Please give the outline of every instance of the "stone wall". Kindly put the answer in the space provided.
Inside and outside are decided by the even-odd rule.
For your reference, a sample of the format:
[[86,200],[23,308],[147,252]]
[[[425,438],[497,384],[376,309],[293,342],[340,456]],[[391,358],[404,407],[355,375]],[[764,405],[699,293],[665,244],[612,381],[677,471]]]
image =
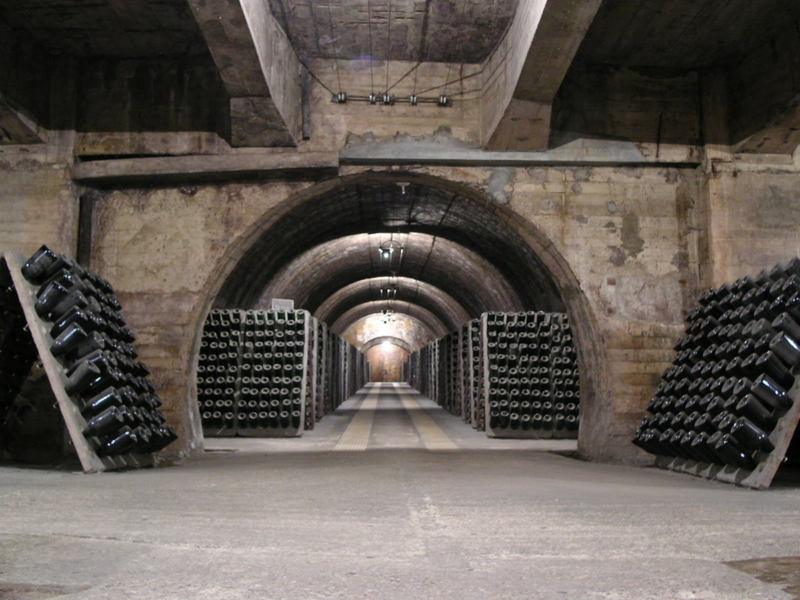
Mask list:
[[409,354],[405,350],[393,345],[378,345],[368,350],[366,353],[370,368],[370,376],[372,382],[399,382],[403,381],[403,366],[408,360]]
[[[671,347],[682,330],[682,319],[689,298],[697,294],[697,267],[690,213],[684,205],[693,203],[698,188],[694,171],[656,168],[637,169],[540,167],[514,170],[507,186],[508,209],[546,234],[578,280],[587,311],[597,322],[587,329],[602,352],[595,363],[609,375],[585,373],[597,386],[608,380],[610,388],[598,391],[598,413],[594,435],[583,449],[591,457],[624,459],[637,455],[628,441],[659,378],[671,358]],[[237,240],[257,218],[309,183],[263,183],[156,189],[137,189],[112,191],[97,200],[91,265],[115,284],[132,328],[138,334],[143,358],[152,368],[170,420],[180,426],[184,447],[195,447],[190,370],[195,327],[212,299],[207,296],[213,274],[224,262],[235,259]],[[429,174],[455,179],[469,186],[487,190],[493,169],[427,167]]]
[[[586,406],[580,448],[589,459],[636,460],[643,456],[628,442],[662,373],[674,354],[671,349],[683,330],[683,319],[701,289],[771,266],[800,252],[798,209],[800,205],[800,160],[789,157],[735,156],[704,169],[652,167],[503,167],[503,195],[496,194],[496,168],[421,166],[415,172],[454,181],[487,194],[487,210],[503,212],[522,229],[537,230],[549,243],[547,251],[562,259],[576,287],[562,286],[581,348],[583,386],[592,399]],[[124,307],[123,313],[137,335],[141,356],[151,367],[170,422],[181,432],[180,450],[191,451],[201,447],[190,374],[196,350],[197,330],[227,267],[235,263],[254,231],[252,225],[299,193],[318,185],[308,181],[216,184],[143,189],[75,190],[67,169],[42,146],[0,149],[1,247],[29,254],[44,242],[73,256],[78,248],[79,195],[95,197],[91,241],[91,267],[113,283]],[[350,167],[341,169],[342,174],[366,169]]]
[[291,194],[299,185],[279,184],[267,186],[234,185],[142,190],[133,189],[108,192],[97,200],[93,220],[92,268],[111,281],[123,306],[123,314],[136,335],[141,358],[153,370],[153,381],[164,402],[164,412],[181,437],[178,448],[191,451],[202,446],[194,399],[196,392],[189,376],[190,365],[197,352],[196,325],[208,309],[206,293],[213,272],[225,260],[232,240],[241,235],[253,221]]
[[707,285],[719,285],[748,274],[755,275],[761,270],[800,254],[800,152],[793,156],[771,156],[768,163],[758,155],[739,155],[733,160],[717,163],[708,181],[709,228],[713,268],[709,273]]
[[68,167],[49,156],[45,145],[31,146],[12,146],[0,147],[0,251],[13,251],[28,255],[32,254],[41,244],[46,244],[54,250],[74,256],[77,250],[79,204],[76,190],[72,183]]

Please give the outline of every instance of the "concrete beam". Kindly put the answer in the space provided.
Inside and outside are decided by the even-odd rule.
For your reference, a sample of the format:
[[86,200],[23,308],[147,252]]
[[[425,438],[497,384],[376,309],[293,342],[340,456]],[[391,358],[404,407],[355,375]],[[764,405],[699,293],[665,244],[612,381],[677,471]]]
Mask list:
[[380,142],[363,141],[347,145],[340,154],[340,162],[344,164],[365,165],[386,165],[431,164],[454,166],[656,166],[664,165],[677,166],[697,166],[701,161],[701,149],[695,146],[662,144],[609,140],[578,139],[548,151],[523,151],[489,152],[462,144],[444,142],[437,140],[407,140],[399,139]]
[[42,129],[31,119],[27,117],[21,112],[15,109],[10,101],[9,101],[0,93],[0,145],[21,145],[40,144],[45,142],[46,138],[46,132]]
[[300,78],[302,66],[290,43],[272,15],[266,0],[191,0],[189,4],[200,27],[230,97],[231,145],[235,147],[279,147],[294,146],[301,137],[301,103]]
[[273,178],[309,178],[314,179],[336,175],[338,171],[338,155],[331,152],[311,152],[307,153],[285,152],[237,154],[211,156],[182,156],[90,161],[74,164],[72,171],[73,180],[88,185],[127,185],[165,183],[198,183],[225,180],[257,180]]
[[767,123],[765,128],[757,133],[750,136],[736,145],[736,151],[740,153],[793,154],[800,144],[800,94],[792,99],[785,107],[777,111]]
[[[602,0],[521,0],[514,21],[506,38],[489,61],[506,61],[500,67],[505,73],[488,81],[484,93],[484,138],[487,150],[544,150],[548,148],[553,100],[596,13]],[[491,74],[496,69],[486,69]]]
[[800,54],[800,38],[797,34],[797,24],[787,22],[784,30],[757,48],[729,71],[730,120],[731,140],[733,152],[792,155],[800,142],[800,62],[797,58]]

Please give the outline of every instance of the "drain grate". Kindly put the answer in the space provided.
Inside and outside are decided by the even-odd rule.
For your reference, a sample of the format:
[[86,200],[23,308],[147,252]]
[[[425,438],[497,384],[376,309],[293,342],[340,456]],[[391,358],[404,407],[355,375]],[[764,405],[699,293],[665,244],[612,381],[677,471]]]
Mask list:
[[800,557],[773,557],[729,562],[723,563],[728,566],[744,572],[765,583],[781,585],[786,593],[792,595],[795,600],[800,600]]

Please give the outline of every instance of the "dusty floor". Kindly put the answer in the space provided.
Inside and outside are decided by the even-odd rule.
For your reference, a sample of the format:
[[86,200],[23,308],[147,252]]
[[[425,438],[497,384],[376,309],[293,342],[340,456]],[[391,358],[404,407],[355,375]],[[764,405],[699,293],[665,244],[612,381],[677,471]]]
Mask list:
[[[556,599],[787,599],[787,579],[753,576],[725,562],[800,555],[800,486],[784,484],[762,493],[658,470],[584,463],[544,450],[570,450],[575,442],[490,440],[417,395],[400,397],[391,386],[354,397],[300,440],[207,440],[208,453],[181,466],[99,475],[0,467],[0,598],[190,599],[444,598],[463,600],[495,598]],[[376,407],[353,421],[358,409],[372,398]],[[769,561],[791,571],[797,560]]]

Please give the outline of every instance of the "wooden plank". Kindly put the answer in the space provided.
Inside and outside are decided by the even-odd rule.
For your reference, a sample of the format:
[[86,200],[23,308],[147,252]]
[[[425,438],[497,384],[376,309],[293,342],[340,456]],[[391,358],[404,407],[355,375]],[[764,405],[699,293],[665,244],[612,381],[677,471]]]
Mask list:
[[37,287],[31,284],[22,276],[21,270],[27,259],[18,253],[8,252],[4,254],[5,264],[9,271],[41,360],[81,464],[85,473],[91,473],[124,468],[151,466],[154,462],[153,455],[131,454],[113,457],[99,457],[92,446],[82,433],[87,424],[78,407],[71,400],[64,387],[67,381],[66,371],[52,355],[50,351],[53,341],[49,333],[51,326],[38,317],[34,307],[37,299],[36,295]]

